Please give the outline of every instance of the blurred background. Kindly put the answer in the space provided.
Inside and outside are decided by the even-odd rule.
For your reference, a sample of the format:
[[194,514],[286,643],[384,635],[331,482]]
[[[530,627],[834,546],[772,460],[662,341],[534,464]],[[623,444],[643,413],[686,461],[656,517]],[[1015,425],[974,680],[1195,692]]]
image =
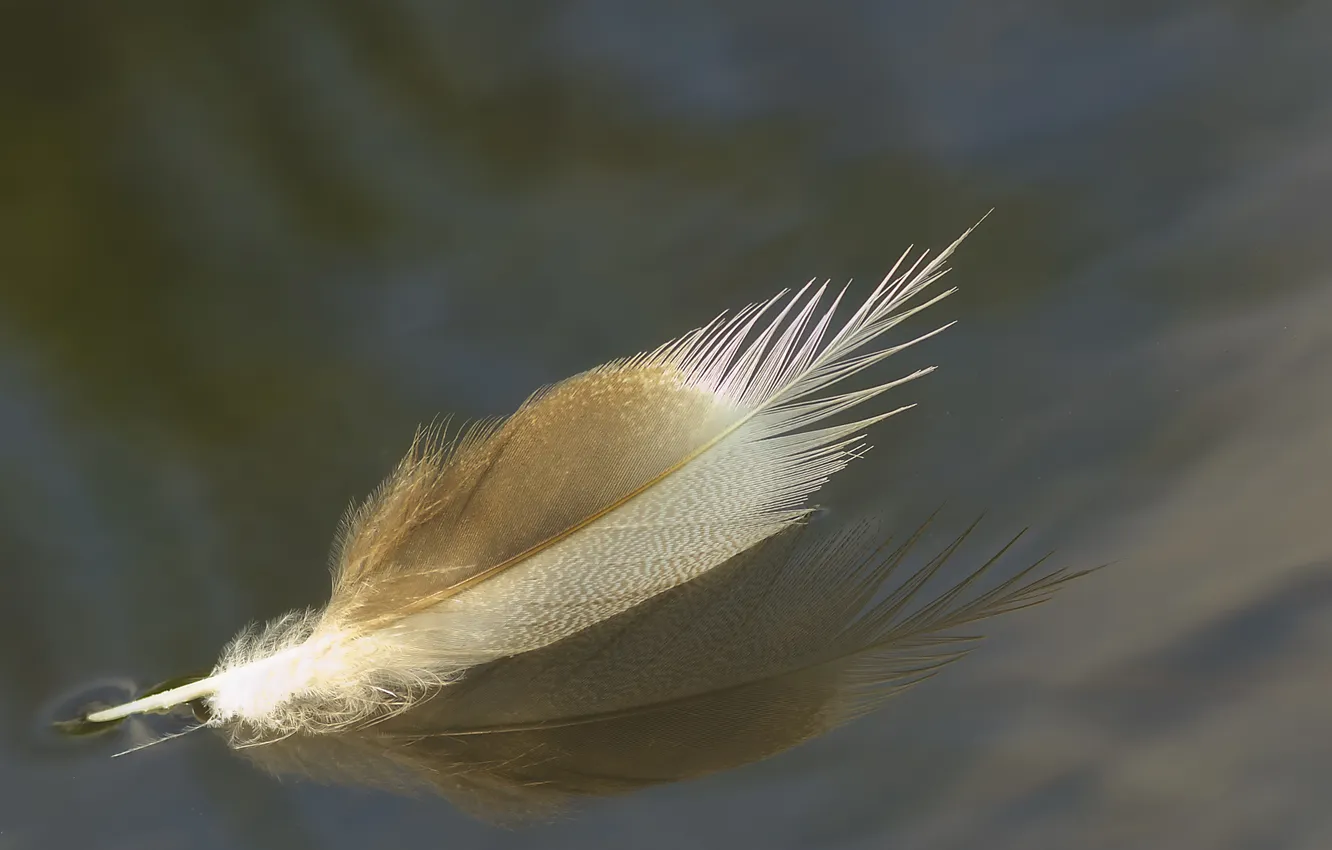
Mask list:
[[[0,848],[1040,848],[1332,848],[1332,269],[1332,6],[1326,3],[1164,0],[859,2],[307,2],[109,3],[4,2],[0,46]],[[868,291],[907,245],[941,247],[993,207],[995,212],[955,258],[957,294],[906,331],[957,318],[958,326],[884,368],[942,367],[890,399],[921,406],[878,427],[875,450],[825,491],[833,515],[872,512],[905,529],[946,500],[941,537],[986,511],[978,546],[1032,526],[1023,555],[1054,548],[1061,565],[1115,564],[1039,609],[997,623],[982,650],[878,714],[786,755],[728,774],[596,804],[550,824],[512,832],[473,821],[444,803],[269,779],[202,733],[112,761],[148,732],[136,723],[100,740],[62,741],[47,726],[97,689],[132,689],[205,666],[242,624],[325,598],[327,551],[341,513],[389,471],[419,423],[448,412],[470,418],[507,413],[538,385],[655,344],[743,304],[818,275]]]

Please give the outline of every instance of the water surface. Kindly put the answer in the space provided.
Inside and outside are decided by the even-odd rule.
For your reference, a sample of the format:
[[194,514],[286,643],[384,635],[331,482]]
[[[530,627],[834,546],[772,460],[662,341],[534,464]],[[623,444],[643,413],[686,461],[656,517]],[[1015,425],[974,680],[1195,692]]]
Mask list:
[[[31,2],[9,10],[0,49],[0,528],[6,584],[0,610],[0,848],[198,848],[438,846],[512,848],[1324,848],[1332,845],[1332,521],[1332,253],[1326,200],[1332,188],[1332,8],[1318,3],[757,3],[309,3],[281,0],[190,9]],[[871,285],[908,244],[942,246],[992,207],[996,210],[955,261],[959,294],[931,312],[960,325],[885,368],[942,367],[892,397],[921,406],[877,428],[874,452],[825,491],[834,517],[872,512],[908,528],[945,500],[949,532],[986,510],[978,548],[1032,525],[1025,554],[1057,547],[1061,563],[1115,565],[1044,607],[998,625],[984,650],[875,716],[789,754],[733,773],[595,805],[551,825],[506,832],[469,819],[443,803],[269,779],[202,734],[112,760],[148,732],[139,724],[97,741],[57,741],[45,724],[79,693],[139,686],[205,666],[244,623],[323,598],[327,549],[341,512],[387,472],[423,420],[505,414],[539,384],[656,344],[721,312],[816,276]]]

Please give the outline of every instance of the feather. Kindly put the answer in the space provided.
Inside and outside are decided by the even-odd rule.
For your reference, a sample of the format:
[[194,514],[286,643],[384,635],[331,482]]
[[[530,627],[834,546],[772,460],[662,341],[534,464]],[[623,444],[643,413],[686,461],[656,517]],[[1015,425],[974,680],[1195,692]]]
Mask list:
[[822,537],[803,526],[812,494],[861,451],[866,428],[906,407],[846,418],[841,415],[928,370],[855,390],[835,390],[839,383],[941,329],[891,347],[873,345],[886,332],[952,291],[918,299],[966,234],[943,252],[902,269],[907,253],[852,315],[833,329],[842,295],[812,284],[714,321],[648,353],[603,365],[533,394],[508,420],[483,422],[446,437],[446,428],[423,429],[396,471],[343,524],[333,556],[333,589],[325,607],[291,613],[234,637],[207,676],[153,690],[134,701],[88,713],[76,731],[136,714],[190,704],[201,720],[266,769],[354,784],[435,789],[473,812],[500,819],[547,813],[573,798],[619,793],[718,771],[771,756],[862,714],[958,658],[976,638],[956,635],[958,628],[1041,601],[1076,574],[1028,568],[986,590],[978,590],[999,556],[926,601],[926,592],[967,534],[895,582],[922,531],[892,549],[867,528]]
[[1041,601],[1080,572],[1036,573],[1039,562],[983,592],[972,591],[1000,560],[998,555],[936,597],[922,603],[925,590],[972,530],[965,532],[885,594],[925,529],[896,546],[880,543],[869,527],[827,537],[799,526],[768,539],[710,572],[547,647],[480,666],[411,711],[342,735],[300,734],[243,752],[269,771],[344,783],[439,791],[470,812],[498,821],[545,815],[574,798],[622,793],[736,767],[783,751],[862,714],[965,654],[975,637],[956,635],[957,628]]
[[352,783],[437,789],[468,810],[498,818],[542,814],[578,797],[619,793],[717,771],[774,755],[866,712],[961,656],[974,638],[955,634],[964,625],[1039,602],[1075,574],[1030,567],[984,591],[977,590],[998,556],[926,602],[925,591],[965,539],[965,534],[892,587],[920,532],[894,548],[875,545],[871,530],[821,537],[804,527],[811,494],[862,451],[865,429],[904,408],[846,418],[841,415],[930,369],[862,389],[835,390],[840,383],[938,330],[894,346],[875,347],[882,335],[952,291],[920,299],[961,239],[930,261],[924,255],[902,270],[907,254],[843,325],[833,327],[842,297],[812,284],[724,317],[652,351],[590,370],[534,394],[507,420],[478,424],[446,437],[444,428],[425,429],[383,486],[345,520],[334,551],[332,594],[323,608],[292,612],[234,638],[208,677],[156,689],[126,704],[90,712],[76,729],[190,703],[202,721],[268,770]]
[[834,386],[938,330],[896,346],[873,348],[871,342],[952,291],[912,304],[914,298],[946,272],[941,266],[967,233],[942,252],[903,267],[908,253],[840,328],[832,329],[841,293],[823,309],[827,284],[781,295],[711,323],[653,351],[590,370],[532,395],[508,420],[471,427],[447,442],[434,430],[422,433],[395,472],[345,524],[336,552],[331,600],[322,609],[291,613],[240,635],[225,650],[209,678],[88,716],[97,722],[205,698],[214,725],[246,729],[255,743],[298,733],[345,731],[411,708],[439,686],[459,681],[470,668],[551,645],[703,574],[804,518],[808,497],[861,450],[864,429],[904,408],[831,424],[827,421],[928,370],[856,391],[828,392]]

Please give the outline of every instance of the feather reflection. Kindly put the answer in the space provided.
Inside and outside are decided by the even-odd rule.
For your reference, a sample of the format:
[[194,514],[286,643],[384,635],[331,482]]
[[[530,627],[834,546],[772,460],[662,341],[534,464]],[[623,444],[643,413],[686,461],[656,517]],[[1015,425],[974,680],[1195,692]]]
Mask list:
[[1085,573],[1042,569],[1040,561],[999,582],[985,582],[1008,547],[955,583],[933,592],[933,581],[970,533],[969,529],[918,567],[907,567],[926,527],[904,541],[883,543],[871,525],[832,535],[801,527],[784,532],[696,579],[548,647],[479,666],[412,709],[357,730],[336,734],[299,734],[242,751],[258,764],[277,774],[301,774],[321,781],[441,793],[464,809],[496,821],[547,815],[577,798],[620,794],[721,771],[775,755],[865,713],[964,655],[979,637],[956,633],[963,626],[1041,602],[1062,584]]

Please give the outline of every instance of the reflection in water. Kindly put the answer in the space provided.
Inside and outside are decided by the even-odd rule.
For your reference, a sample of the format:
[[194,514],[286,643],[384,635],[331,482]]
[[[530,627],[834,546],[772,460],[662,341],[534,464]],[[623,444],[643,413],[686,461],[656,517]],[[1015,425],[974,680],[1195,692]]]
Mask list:
[[[1328,609],[1322,589],[1332,549],[1326,499],[1332,358],[1325,200],[1332,185],[1332,107],[1325,95],[1332,9],[1321,3],[980,2],[803,4],[554,2],[527,6],[270,1],[191,9],[32,2],[7,9],[0,56],[0,488],[5,593],[0,595],[0,830],[15,847],[360,847],[442,840],[462,846],[1169,848],[1332,846]],[[302,605],[327,591],[317,566],[337,513],[375,482],[417,424],[448,410],[470,419],[510,411],[528,391],[810,276],[873,279],[904,241],[935,244],[991,206],[997,210],[959,265],[967,284],[949,308],[962,322],[930,351],[941,371],[909,392],[921,405],[828,491],[833,517],[866,509],[899,530],[948,497],[950,513],[992,510],[991,528],[1033,526],[1032,551],[1058,546],[1062,563],[1118,563],[1004,630],[985,656],[836,734],[750,768],[621,799],[555,825],[498,833],[435,804],[269,781],[199,735],[113,761],[108,755],[152,737],[146,720],[77,746],[40,737],[53,706],[114,670],[143,682],[202,666],[246,620]]]
[[[891,550],[862,533],[821,538],[803,531],[787,532],[740,555],[697,579],[545,648],[484,665],[404,713],[387,715],[358,730],[329,734],[300,732],[241,751],[276,773],[300,773],[334,781],[396,788],[427,784],[468,810],[493,819],[543,815],[575,797],[618,794],[725,770],[771,756],[867,712],[963,655],[975,639],[955,630],[996,615],[1038,603],[1075,574],[1055,572],[1011,579],[981,593],[970,589],[998,559],[926,603],[916,598],[963,541],[955,542],[876,601],[885,582],[897,575],[917,536]],[[245,725],[227,731],[244,741]]]

